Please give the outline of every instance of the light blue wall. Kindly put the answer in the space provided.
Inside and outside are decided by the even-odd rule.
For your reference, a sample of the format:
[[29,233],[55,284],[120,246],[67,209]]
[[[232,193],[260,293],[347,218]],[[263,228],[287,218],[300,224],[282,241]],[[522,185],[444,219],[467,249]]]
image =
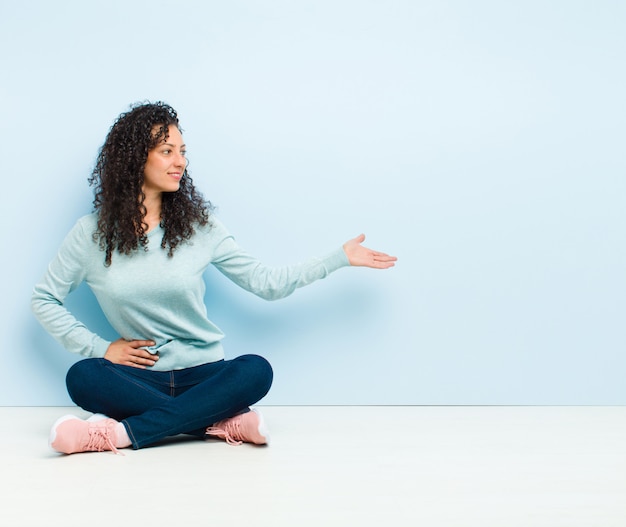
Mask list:
[[[114,118],[133,101],[163,99],[178,109],[190,152],[192,176],[242,245],[269,263],[285,263],[324,253],[363,231],[370,246],[396,254],[401,260],[393,271],[345,269],[279,303],[266,303],[248,295],[211,270],[207,301],[212,318],[225,330],[228,356],[257,351],[270,359],[277,373],[269,404],[625,404],[626,222],[626,67],[626,4],[618,1],[347,1],[58,1],[4,2],[0,16],[2,199],[3,378],[0,405],[69,405],[63,382],[66,369],[75,360],[40,329],[29,310],[30,291],[76,218],[91,209],[91,192],[86,181],[97,152]],[[94,329],[110,334],[88,291],[81,289],[69,300],[70,307]]]

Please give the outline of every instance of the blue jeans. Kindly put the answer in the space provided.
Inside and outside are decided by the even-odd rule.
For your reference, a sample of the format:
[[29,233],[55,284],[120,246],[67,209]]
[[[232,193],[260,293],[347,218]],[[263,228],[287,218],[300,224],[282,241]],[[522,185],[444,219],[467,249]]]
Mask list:
[[222,360],[185,369],[170,371],[157,371],[120,365],[98,358],[85,359],[74,364],[67,373],[66,383],[69,395],[75,403],[86,411],[104,414],[123,423],[135,449],[153,444],[166,437],[183,433],[203,437],[205,428],[223,419],[242,413],[267,394],[272,383],[273,373],[270,364],[262,357],[255,355],[244,355],[231,360]]

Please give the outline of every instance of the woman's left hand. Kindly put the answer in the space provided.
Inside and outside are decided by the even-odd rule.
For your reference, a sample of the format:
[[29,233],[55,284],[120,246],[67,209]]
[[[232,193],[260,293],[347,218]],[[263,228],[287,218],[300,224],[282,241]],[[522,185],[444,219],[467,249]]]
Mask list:
[[348,258],[351,266],[363,266],[378,269],[386,269],[394,266],[398,258],[381,252],[366,248],[361,245],[365,239],[365,235],[361,234],[355,238],[348,241],[342,246]]

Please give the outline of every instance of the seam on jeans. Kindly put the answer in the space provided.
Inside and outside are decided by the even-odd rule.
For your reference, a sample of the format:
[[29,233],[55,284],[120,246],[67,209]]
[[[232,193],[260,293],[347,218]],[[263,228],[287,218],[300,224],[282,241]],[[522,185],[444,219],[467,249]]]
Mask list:
[[122,420],[121,422],[124,426],[131,440],[133,447],[133,449],[138,449],[139,445],[134,435],[130,426],[127,422],[126,420]]
[[119,377],[150,393],[155,394],[162,398],[166,401],[170,399],[171,397],[150,386],[147,386],[143,383],[138,382],[136,379],[129,375],[125,375],[121,372],[115,368],[104,364],[104,367],[109,368],[111,372],[115,374]]
[[[145,377],[141,375],[142,372],[151,375],[164,374],[169,372],[152,370],[148,368],[141,368],[121,365],[113,363],[105,359],[103,362],[103,366],[123,376],[142,382],[146,382]],[[157,379],[156,381],[152,379],[151,382],[161,387],[166,387],[169,383],[168,379],[160,380]]]
[[170,396],[173,397],[175,396],[175,390],[176,386],[175,381],[175,376],[174,371],[170,371]]

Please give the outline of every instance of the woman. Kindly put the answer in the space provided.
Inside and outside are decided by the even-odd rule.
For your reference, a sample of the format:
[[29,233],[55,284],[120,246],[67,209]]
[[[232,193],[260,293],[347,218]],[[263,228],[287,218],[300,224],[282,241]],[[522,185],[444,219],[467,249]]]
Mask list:
[[[262,356],[246,355],[225,361],[221,341],[223,334],[206,316],[204,272],[210,263],[239,286],[267,300],[281,298],[347,264],[382,269],[393,266],[396,258],[361,246],[363,235],[349,241],[329,255],[292,266],[272,268],[263,265],[239,247],[194,186],[188,172],[185,147],[176,110],[161,102],[137,105],[117,118],[102,147],[89,183],[95,187],[94,213],[80,219],[69,233],[40,283],[35,287],[32,299],[33,311],[44,327],[69,351],[88,357],[69,368],[66,381],[69,395],[78,406],[95,414],[86,421],[70,415],[62,417],[51,427],[50,447],[63,453],[141,448],[178,433],[225,439],[229,444],[266,444],[269,439],[261,414],[249,408],[267,394],[272,381],[272,368]],[[119,339],[111,343],[90,331],[63,306],[64,298],[84,280],[90,286]]]

